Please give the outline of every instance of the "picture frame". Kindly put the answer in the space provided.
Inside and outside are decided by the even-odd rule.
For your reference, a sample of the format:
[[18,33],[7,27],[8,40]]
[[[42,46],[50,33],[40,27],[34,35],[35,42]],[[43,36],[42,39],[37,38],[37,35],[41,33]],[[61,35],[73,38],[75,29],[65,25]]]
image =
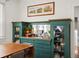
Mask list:
[[38,5],[27,6],[27,15],[28,17],[37,16],[41,16],[50,15],[54,15],[55,11],[55,2],[48,2],[50,3],[37,4]]

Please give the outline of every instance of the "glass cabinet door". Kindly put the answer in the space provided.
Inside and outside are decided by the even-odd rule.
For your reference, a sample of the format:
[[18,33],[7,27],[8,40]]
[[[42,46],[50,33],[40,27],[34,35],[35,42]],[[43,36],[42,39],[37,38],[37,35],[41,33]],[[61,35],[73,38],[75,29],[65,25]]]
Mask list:
[[53,26],[54,34],[54,52],[53,50],[54,56],[55,58],[60,57],[58,58],[63,57],[64,57],[64,32],[63,31],[64,27],[62,26]]
[[51,38],[52,44],[51,42],[52,49],[51,47],[52,51],[52,57],[57,58],[69,58],[70,56],[70,21],[65,20],[67,21],[59,21],[55,20],[57,21],[52,21],[51,24]]

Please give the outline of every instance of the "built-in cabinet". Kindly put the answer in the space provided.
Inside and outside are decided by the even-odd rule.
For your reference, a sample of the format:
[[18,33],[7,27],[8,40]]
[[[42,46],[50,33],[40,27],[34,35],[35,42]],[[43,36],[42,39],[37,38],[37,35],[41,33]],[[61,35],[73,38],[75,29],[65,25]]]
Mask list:
[[22,37],[21,39],[20,37],[20,42],[23,44],[32,44],[34,47],[34,57],[37,58],[46,58],[47,56],[47,58],[51,57],[51,53],[50,55],[51,51],[50,49],[51,49],[50,45],[51,47],[50,42],[50,41],[42,39],[36,39],[38,38],[33,39],[35,38],[30,38]]
[[70,30],[71,20],[69,19],[62,19],[64,20],[58,19],[60,20],[54,20],[50,22],[51,26],[51,40],[52,40],[51,44],[52,50],[51,48],[52,52],[52,57],[61,58],[69,58],[70,56],[70,46],[71,48],[70,43]]
[[[29,27],[24,25],[26,25],[26,23],[23,24],[23,21],[22,23],[20,22],[21,23],[15,22],[13,23],[13,41],[16,41],[14,39],[17,37],[15,37],[17,30],[16,32],[16,27],[20,27],[19,28],[18,30],[21,30],[17,32],[19,32],[20,37],[19,38],[21,44],[32,44],[34,47],[34,57],[37,58],[69,58],[71,56],[70,53],[70,32],[71,20],[69,19],[60,19],[56,20],[53,20],[49,21],[50,27],[50,32],[49,30],[50,36],[50,38],[48,40],[40,37],[33,37],[38,35],[34,35],[32,38],[32,36],[26,37],[28,36],[24,34],[26,33],[27,35],[28,33],[25,32],[25,28]],[[33,29],[31,25],[33,25],[31,23],[29,24],[31,29]],[[18,23],[18,25],[15,24]]]

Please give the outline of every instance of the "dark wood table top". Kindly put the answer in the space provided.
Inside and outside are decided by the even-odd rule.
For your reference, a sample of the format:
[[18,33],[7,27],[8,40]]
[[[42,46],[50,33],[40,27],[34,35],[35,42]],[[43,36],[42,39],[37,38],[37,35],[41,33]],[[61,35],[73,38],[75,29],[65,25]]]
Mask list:
[[30,47],[34,47],[31,45],[26,44],[28,45],[25,44],[19,44],[13,43],[10,43],[6,44],[0,45],[0,58],[8,56],[14,53],[17,53],[19,51],[30,48]]

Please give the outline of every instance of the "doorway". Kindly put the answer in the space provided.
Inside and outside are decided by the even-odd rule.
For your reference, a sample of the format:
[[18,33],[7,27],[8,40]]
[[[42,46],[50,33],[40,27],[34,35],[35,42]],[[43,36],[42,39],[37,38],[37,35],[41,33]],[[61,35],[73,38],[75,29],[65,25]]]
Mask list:
[[79,25],[78,27],[79,23],[79,6],[75,6],[74,9],[74,14],[75,26],[75,32],[74,30],[75,34],[75,48],[76,46],[75,51],[75,57],[79,57]]

